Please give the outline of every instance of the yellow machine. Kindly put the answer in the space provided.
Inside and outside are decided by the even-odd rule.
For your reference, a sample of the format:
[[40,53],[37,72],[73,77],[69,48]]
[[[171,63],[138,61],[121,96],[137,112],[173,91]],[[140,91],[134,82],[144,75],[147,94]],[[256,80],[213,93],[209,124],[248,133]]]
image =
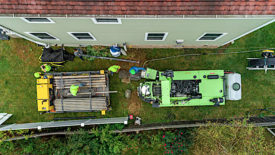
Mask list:
[[54,110],[54,106],[51,100],[52,100],[53,92],[53,84],[52,86],[51,81],[49,75],[47,79],[42,78],[44,77],[37,79],[37,97],[38,111],[50,111]]
[[[37,79],[37,99],[38,111],[42,112],[51,113],[78,112],[88,112],[101,111],[101,115],[105,115],[107,111],[111,109],[110,104],[110,97],[109,93],[113,93],[109,89],[109,80],[107,71],[101,70],[99,71],[94,71],[72,72],[59,72],[57,73],[53,72],[49,73],[45,73],[41,78]],[[80,85],[81,83],[82,87],[77,91],[77,96],[73,96],[70,91],[71,85]]]

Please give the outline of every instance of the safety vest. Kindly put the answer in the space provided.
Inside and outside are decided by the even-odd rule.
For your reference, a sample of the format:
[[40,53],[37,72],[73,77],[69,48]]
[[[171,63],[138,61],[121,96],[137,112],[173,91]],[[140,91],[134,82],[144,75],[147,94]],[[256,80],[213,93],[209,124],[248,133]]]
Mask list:
[[116,65],[114,65],[110,67],[109,66],[108,71],[116,73],[114,72],[117,72],[120,68],[120,66]]
[[73,96],[77,96],[77,94],[79,87],[78,85],[71,85],[70,90],[70,92]]
[[45,71],[48,72],[51,70],[51,66],[49,65],[45,65]]

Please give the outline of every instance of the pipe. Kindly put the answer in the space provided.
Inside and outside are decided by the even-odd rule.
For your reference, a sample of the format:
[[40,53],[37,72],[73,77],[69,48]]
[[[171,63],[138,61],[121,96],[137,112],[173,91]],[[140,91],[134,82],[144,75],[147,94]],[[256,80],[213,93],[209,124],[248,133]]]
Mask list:
[[106,57],[94,56],[86,55],[82,55],[80,56],[95,58],[103,59],[112,60],[120,61],[132,63],[139,63],[139,61],[130,60],[124,59],[114,58]]

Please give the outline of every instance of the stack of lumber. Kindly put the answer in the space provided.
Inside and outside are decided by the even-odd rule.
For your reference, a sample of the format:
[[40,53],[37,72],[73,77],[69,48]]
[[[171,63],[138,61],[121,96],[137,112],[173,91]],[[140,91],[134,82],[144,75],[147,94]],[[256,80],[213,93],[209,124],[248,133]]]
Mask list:
[[[107,103],[106,98],[107,97],[94,97],[92,98],[73,98],[55,99],[54,101],[55,109],[57,112],[70,111],[89,111],[93,110],[94,111],[107,110],[106,103]],[[61,100],[63,103],[63,108],[62,110],[62,105]]]
[[68,76],[54,76],[54,87],[57,89],[69,89],[71,85],[77,85],[81,83],[85,85],[83,87],[91,88],[94,87],[101,87],[105,88],[106,86],[106,82],[105,75],[101,75],[97,74],[99,75],[86,75]]

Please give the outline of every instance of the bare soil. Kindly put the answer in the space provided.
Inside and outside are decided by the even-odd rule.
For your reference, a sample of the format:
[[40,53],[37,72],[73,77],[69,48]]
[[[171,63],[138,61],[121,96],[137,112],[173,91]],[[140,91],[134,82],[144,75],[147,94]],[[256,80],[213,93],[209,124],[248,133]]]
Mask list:
[[128,108],[129,114],[133,114],[134,116],[138,116],[140,113],[142,105],[142,103],[137,94],[137,91],[133,91],[131,95],[131,97],[128,101]]

